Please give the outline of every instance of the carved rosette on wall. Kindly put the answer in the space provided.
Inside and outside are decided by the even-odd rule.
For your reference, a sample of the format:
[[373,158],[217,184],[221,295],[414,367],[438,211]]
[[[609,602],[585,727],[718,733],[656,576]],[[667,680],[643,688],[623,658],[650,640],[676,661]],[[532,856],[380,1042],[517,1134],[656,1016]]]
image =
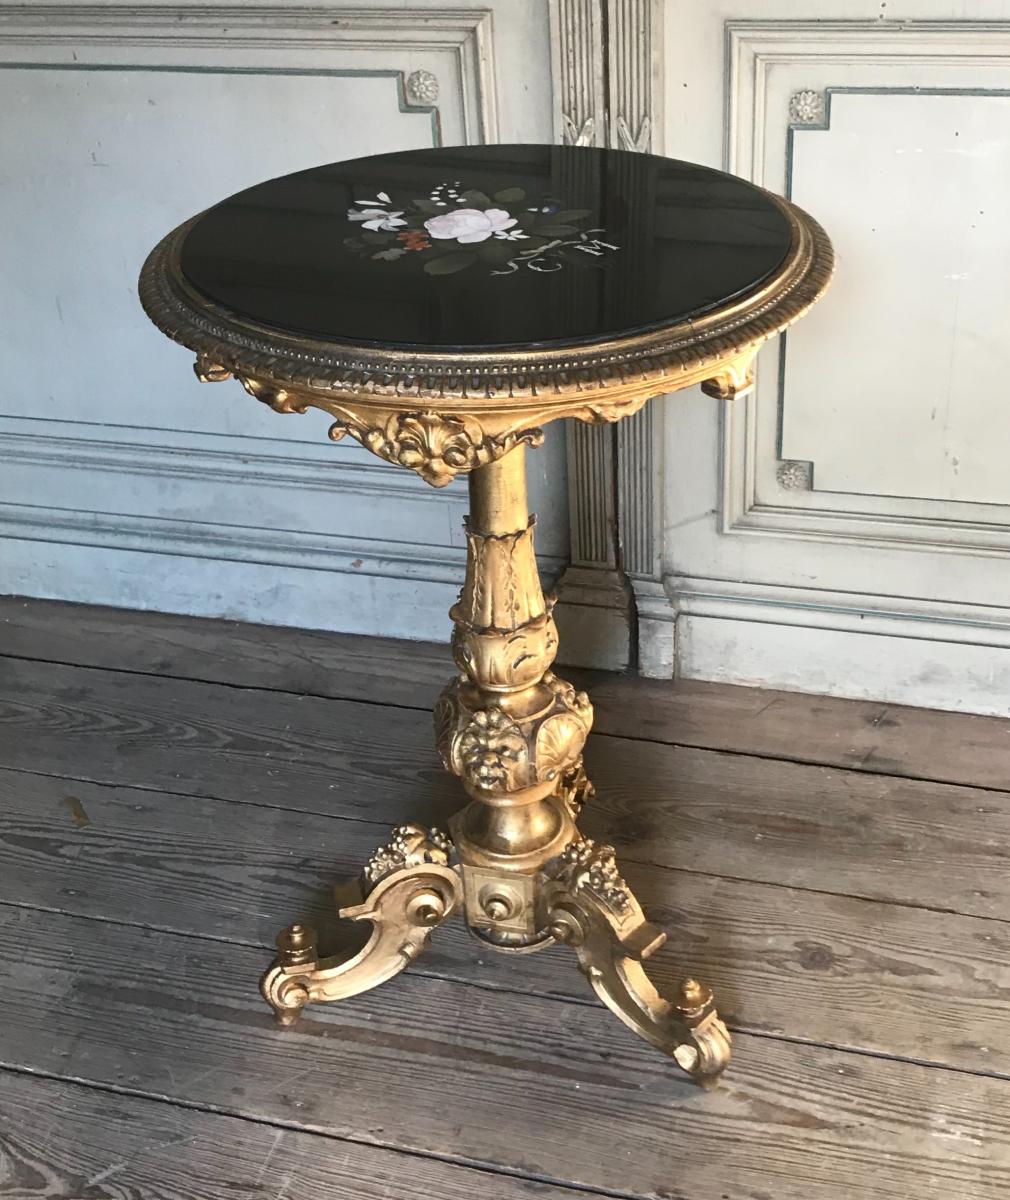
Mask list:
[[826,117],[826,101],[824,92],[811,89],[806,89],[795,92],[790,98],[789,105],[789,119],[791,124],[798,125],[818,125],[824,122]]
[[813,462],[800,460],[782,460],[776,468],[776,479],[780,487],[784,490],[794,491],[803,490],[812,490],[813,470]]
[[406,98],[409,103],[416,106],[428,106],[433,105],[437,102],[439,95],[439,85],[437,77],[429,71],[422,69],[418,69],[411,72],[405,79],[404,88]]

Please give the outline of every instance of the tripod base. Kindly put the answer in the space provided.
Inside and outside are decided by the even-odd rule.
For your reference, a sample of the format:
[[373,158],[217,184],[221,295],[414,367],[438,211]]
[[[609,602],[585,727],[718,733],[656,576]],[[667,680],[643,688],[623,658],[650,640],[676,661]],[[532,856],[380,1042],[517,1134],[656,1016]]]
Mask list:
[[[315,933],[307,926],[293,925],[278,935],[278,955],[262,980],[261,991],[283,1025],[293,1024],[306,1004],[339,1000],[374,988],[404,970],[426,947],[433,929],[462,908],[474,934],[494,949],[506,953],[529,953],[556,943],[569,945],[598,996],[628,1027],[673,1059],[695,1082],[712,1087],[730,1059],[730,1036],[715,1008],[711,992],[693,979],[685,980],[675,1001],[662,998],[648,977],[642,963],[664,943],[667,934],[646,920],[639,904],[618,872],[612,849],[576,835],[534,875],[525,879],[540,926],[530,935],[495,927],[496,918],[506,920],[509,896],[519,877],[513,874],[498,883],[499,896],[488,899],[487,868],[474,880],[463,863],[450,865],[451,842],[443,833],[410,824],[395,828],[390,842],[373,853],[359,881],[360,903],[340,908],[341,917],[371,922],[372,934],[362,949],[346,957],[318,958]],[[465,901],[468,895],[485,897],[479,912],[472,914]]]
[[617,869],[612,849],[581,838],[575,821],[593,790],[582,767],[582,751],[594,717],[589,698],[550,670],[558,648],[553,599],[542,594],[534,552],[534,521],[527,509],[524,446],[470,473],[470,512],[466,524],[468,550],[465,583],[453,610],[453,656],[460,673],[444,687],[434,710],[436,742],[446,769],[458,777],[471,801],[450,821],[450,835],[411,824],[399,826],[367,862],[353,903],[340,909],[342,916],[371,923],[371,937],[354,955],[319,960],[313,931],[296,925],[280,934],[278,956],[261,987],[282,1023],[291,1023],[307,1003],[340,999],[375,987],[405,968],[423,949],[433,928],[461,909],[473,933],[490,947],[506,953],[528,953],[558,942],[571,946],[580,967],[603,1002],[634,1031],[674,1059],[694,1080],[711,1084],[728,1063],[731,1041],[706,988],[688,978],[673,1002],[658,994],[641,964],[664,942],[666,934],[650,923]]

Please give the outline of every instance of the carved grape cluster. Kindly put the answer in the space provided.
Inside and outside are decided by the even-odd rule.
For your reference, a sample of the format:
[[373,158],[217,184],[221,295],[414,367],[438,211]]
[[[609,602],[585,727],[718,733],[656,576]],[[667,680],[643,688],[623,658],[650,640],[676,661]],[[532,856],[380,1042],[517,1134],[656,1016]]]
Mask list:
[[392,832],[390,842],[374,850],[363,869],[363,877],[367,885],[371,886],[394,871],[427,863],[446,865],[451,847],[450,837],[433,827],[429,830],[419,825],[411,823],[395,827]]
[[570,843],[560,854],[560,877],[573,892],[585,891],[593,895],[619,914],[628,913],[632,904],[632,896],[627,884],[620,875],[616,863],[613,848],[606,845],[597,846],[590,838]]

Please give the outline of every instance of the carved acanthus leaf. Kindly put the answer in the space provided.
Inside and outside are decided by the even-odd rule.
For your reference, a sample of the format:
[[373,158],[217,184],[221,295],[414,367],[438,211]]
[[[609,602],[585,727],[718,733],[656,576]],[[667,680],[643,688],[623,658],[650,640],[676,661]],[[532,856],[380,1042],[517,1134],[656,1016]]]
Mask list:
[[286,389],[278,385],[243,376],[238,376],[240,382],[247,392],[279,413],[291,413],[304,414],[310,406],[309,401],[293,395]]
[[568,113],[562,113],[561,119],[564,131],[564,143],[573,146],[589,146],[594,144],[595,128],[595,117],[589,116],[579,125]]
[[757,349],[738,359],[727,363],[715,374],[701,383],[701,389],[705,394],[717,399],[730,400],[740,398],[752,390],[754,383],[753,363]]
[[616,126],[618,138],[621,148],[632,151],[648,152],[651,142],[651,120],[649,114],[645,114],[641,118],[637,133],[633,133],[628,119],[623,115],[618,115],[616,119]]
[[533,428],[496,435],[487,434],[475,419],[444,415],[429,411],[392,414],[383,425],[372,426],[349,418],[338,419],[330,426],[329,437],[336,442],[349,434],[372,452],[387,461],[416,471],[425,481],[436,487],[447,486],[458,474],[497,460],[521,443],[537,446],[543,442],[543,430]]

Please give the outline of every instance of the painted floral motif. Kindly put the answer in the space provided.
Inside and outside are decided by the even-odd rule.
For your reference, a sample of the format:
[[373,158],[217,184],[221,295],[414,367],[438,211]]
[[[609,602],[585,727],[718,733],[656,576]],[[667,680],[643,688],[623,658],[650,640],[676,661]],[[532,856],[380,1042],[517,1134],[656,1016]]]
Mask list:
[[390,203],[388,195],[383,192],[379,192],[377,200],[364,202],[367,207],[359,209],[349,209],[348,214],[349,220],[362,223],[363,229],[372,231],[387,230],[394,230],[398,227],[408,224],[403,218],[403,211],[390,211],[386,206]]
[[505,188],[490,197],[476,189],[462,189],[459,181],[439,184],[426,197],[395,201],[383,190],[373,198],[357,200],[347,213],[348,222],[360,223],[360,234],[343,239],[346,247],[356,254],[383,262],[395,262],[413,253],[427,274],[447,275],[481,265],[492,275],[511,275],[523,270],[550,274],[569,265],[607,266],[609,255],[620,247],[605,237],[605,229],[585,226],[592,213],[586,209],[567,209],[553,197],[529,197],[521,187]]
[[518,220],[509,216],[508,210],[493,208],[482,211],[476,208],[461,208],[429,218],[423,223],[433,239],[453,239],[461,243],[476,243],[484,241],[492,236],[507,237],[507,231],[518,224]]

